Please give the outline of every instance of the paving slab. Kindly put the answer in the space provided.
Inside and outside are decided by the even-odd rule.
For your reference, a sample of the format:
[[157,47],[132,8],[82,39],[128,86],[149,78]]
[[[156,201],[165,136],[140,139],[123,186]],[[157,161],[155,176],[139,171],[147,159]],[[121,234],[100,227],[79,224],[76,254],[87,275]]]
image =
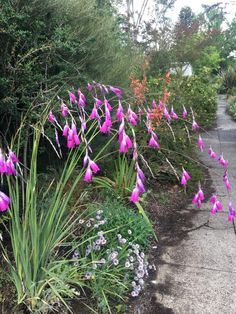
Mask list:
[[180,265],[166,264],[162,266],[162,271],[159,275],[158,282],[159,291],[156,296],[157,302],[164,303],[165,307],[172,309],[174,314],[236,314],[236,309],[235,305],[236,295],[235,283],[236,281],[236,273],[228,272],[221,272],[210,269],[206,269],[199,267],[188,267]]
[[211,131],[204,134],[202,136],[206,145],[211,145],[218,155],[224,152],[224,157],[230,161],[229,176],[232,187],[232,191],[228,193],[222,181],[222,177],[224,173],[224,169],[220,168],[217,161],[210,159],[207,154],[200,154],[201,161],[208,167],[213,187],[223,205],[223,211],[214,216],[210,215],[210,208],[209,203],[202,206],[200,210],[191,205],[183,211],[183,215],[187,211],[194,211],[191,228],[183,227],[183,230],[186,234],[186,238],[174,246],[166,246],[160,262],[157,278],[157,287],[156,300],[166,308],[170,309],[176,314],[236,314],[236,236],[234,224],[228,222],[228,207],[229,197],[236,206],[236,165],[236,123],[225,113],[226,99],[224,96],[219,96],[216,127]]

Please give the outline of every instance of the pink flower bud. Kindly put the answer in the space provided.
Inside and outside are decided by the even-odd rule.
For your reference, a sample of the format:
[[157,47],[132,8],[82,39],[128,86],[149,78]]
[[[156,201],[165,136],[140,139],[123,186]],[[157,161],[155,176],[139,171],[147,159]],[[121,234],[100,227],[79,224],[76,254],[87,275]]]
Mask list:
[[93,88],[93,85],[89,83],[88,82],[87,87],[88,91],[91,92]]
[[89,165],[85,173],[84,180],[86,182],[91,182],[92,180],[92,171]]
[[69,129],[70,129],[68,124],[66,123],[63,129],[63,131],[62,135],[67,137],[68,135]]
[[169,113],[167,108],[165,107],[164,111],[164,115],[166,119],[168,122],[169,123],[171,119],[171,117]]
[[76,97],[74,93],[70,92],[69,94],[70,102],[73,103],[77,103]]
[[66,117],[68,113],[69,109],[68,108],[65,104],[61,104],[61,112],[63,117]]
[[217,210],[221,211],[222,209],[223,208],[221,203],[217,200],[215,204],[216,204]]
[[192,125],[192,129],[195,130],[199,128],[199,126],[195,120],[193,119]]
[[212,204],[215,204],[217,200],[217,199],[215,194],[213,194],[210,200],[211,205]]
[[204,147],[205,149],[205,144],[204,144],[202,139],[200,135],[199,134],[198,142],[197,140],[197,145],[198,145],[200,150],[203,152]]
[[122,94],[122,90],[116,87],[114,87],[110,86],[110,90],[114,93],[115,93],[117,97],[120,97]]
[[0,191],[0,212],[3,212],[7,210],[9,206],[10,202],[10,198],[4,193]]
[[213,205],[211,209],[211,214],[214,215],[217,213],[217,208],[216,203],[214,204]]
[[160,145],[159,144],[154,138],[153,133],[149,141],[149,146],[157,149],[160,149]]
[[94,161],[90,160],[89,163],[90,168],[91,168],[94,173],[97,173],[100,169],[96,163]]
[[138,202],[139,198],[139,189],[136,187],[135,187],[132,192],[130,199],[130,201],[135,203]]
[[50,111],[48,117],[49,122],[53,123],[56,119],[55,118],[55,117],[52,112],[53,111]]
[[187,114],[188,114],[186,109],[185,106],[183,106],[183,110],[182,115],[183,119],[186,119],[187,118]]
[[13,162],[18,163],[16,162],[20,162],[19,161],[16,155],[13,151],[9,151],[9,156],[12,161]]
[[203,201],[205,197],[204,198],[204,194],[201,188],[199,188],[198,195],[199,199],[202,201]]
[[178,115],[174,112],[173,106],[171,109],[171,114],[170,114],[173,119],[176,120],[178,119]]
[[120,101],[119,100],[119,104],[116,114],[117,120],[118,122],[122,121],[123,115],[123,108]]

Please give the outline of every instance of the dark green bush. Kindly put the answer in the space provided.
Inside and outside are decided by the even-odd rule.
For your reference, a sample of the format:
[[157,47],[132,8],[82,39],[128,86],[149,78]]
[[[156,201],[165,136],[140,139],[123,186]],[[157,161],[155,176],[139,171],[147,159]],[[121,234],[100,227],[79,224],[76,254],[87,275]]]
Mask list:
[[221,88],[222,92],[229,93],[227,94],[235,95],[236,93],[236,65],[232,66],[230,66],[226,71],[222,73],[222,86]]
[[233,96],[229,97],[227,107],[227,112],[232,116],[235,121],[236,119],[236,96],[232,97]]
[[[85,88],[88,80],[97,80],[103,83],[128,87],[128,77],[132,72],[136,72],[141,62],[139,50],[133,46],[127,35],[121,32],[119,25],[119,16],[110,10],[110,6],[104,5],[102,11],[95,0],[69,0],[65,1],[59,0],[28,0],[14,1],[3,0],[0,4],[0,111],[1,118],[0,129],[5,135],[8,133],[13,134],[18,126],[22,112],[26,111],[32,104],[37,104],[37,111],[45,108],[45,104],[49,102],[58,94],[62,97],[73,86],[77,87],[82,84]],[[29,114],[31,118],[37,119],[36,109]]]

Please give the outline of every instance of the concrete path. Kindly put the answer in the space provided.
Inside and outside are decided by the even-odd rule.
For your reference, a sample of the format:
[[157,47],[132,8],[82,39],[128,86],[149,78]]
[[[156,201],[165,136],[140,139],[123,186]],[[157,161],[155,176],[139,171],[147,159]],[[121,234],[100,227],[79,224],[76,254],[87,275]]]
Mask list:
[[[165,308],[170,310],[164,313],[187,314],[236,314],[236,237],[234,225],[228,222],[228,198],[226,190],[222,182],[222,176],[223,171],[218,167],[217,162],[210,160],[206,153],[201,156],[202,161],[210,167],[210,175],[213,182],[213,186],[224,206],[223,212],[213,216],[209,214],[210,206],[208,201],[199,211],[190,205],[188,211],[197,211],[192,223],[196,230],[188,232],[188,237],[175,247],[167,247],[162,257],[163,263],[159,266],[157,281],[158,285],[157,300]],[[218,155],[222,150],[224,153],[224,157],[230,161],[230,174],[229,176],[232,187],[232,201],[236,207],[236,123],[225,113],[226,99],[222,96],[219,97],[217,116],[217,127],[204,136],[205,145],[211,145]],[[216,172],[222,175],[217,175]]]

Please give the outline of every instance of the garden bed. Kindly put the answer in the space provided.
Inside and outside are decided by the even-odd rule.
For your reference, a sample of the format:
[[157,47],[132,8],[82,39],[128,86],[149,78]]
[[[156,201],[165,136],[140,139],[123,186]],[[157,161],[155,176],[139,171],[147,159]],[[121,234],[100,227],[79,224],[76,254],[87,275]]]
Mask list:
[[[191,195],[183,195],[183,189],[178,185],[174,183],[169,183],[161,184],[157,182],[153,185],[152,193],[149,196],[145,207],[153,224],[155,232],[158,238],[158,243],[153,239],[151,243],[148,255],[149,262],[156,266],[157,271],[152,270],[146,283],[145,288],[138,298],[127,297],[126,300],[119,310],[119,304],[111,304],[112,310],[122,313],[137,314],[135,313],[146,314],[164,314],[173,313],[172,310],[163,307],[162,304],[156,302],[155,293],[159,290],[169,289],[166,287],[160,287],[156,282],[158,269],[158,265],[162,263],[162,255],[165,251],[165,247],[178,245],[182,240],[188,236],[186,229],[191,229],[192,224],[191,221],[196,213],[194,210],[190,212],[186,211],[182,212],[182,210],[188,207],[191,202]],[[14,289],[6,275],[7,270],[3,259],[1,267],[3,269],[2,273],[0,290],[1,302],[1,314],[10,313],[14,313]],[[91,298],[91,292],[85,289],[86,295],[82,295],[80,300],[72,302],[73,314],[86,314],[91,312],[83,301],[85,301],[92,308],[96,308],[95,300]],[[207,199],[210,197],[212,190],[209,184],[209,177],[207,173],[203,182],[204,191]],[[15,313],[27,313],[27,310],[22,308]],[[89,298],[92,301],[88,302]]]

